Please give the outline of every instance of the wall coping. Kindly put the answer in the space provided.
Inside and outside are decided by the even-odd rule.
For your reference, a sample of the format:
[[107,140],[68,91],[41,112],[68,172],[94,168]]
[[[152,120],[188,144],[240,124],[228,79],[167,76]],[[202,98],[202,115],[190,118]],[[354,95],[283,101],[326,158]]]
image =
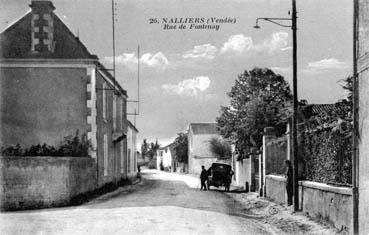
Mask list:
[[[352,188],[348,187],[342,187],[330,185],[323,183],[316,182],[310,181],[299,181],[299,185],[303,187],[315,189],[323,191],[331,192],[339,194],[347,195],[352,196]],[[271,179],[277,181],[285,182],[286,180],[287,179],[283,176],[277,175],[266,175],[265,178],[267,179]]]
[[323,183],[316,182],[310,181],[299,181],[299,185],[301,185],[304,187],[316,189],[323,191],[333,192],[334,193],[347,195],[352,196],[352,188],[348,187],[341,187],[330,185]]
[[286,180],[287,179],[283,176],[277,175],[266,175],[265,178],[273,179],[273,180],[285,182]]

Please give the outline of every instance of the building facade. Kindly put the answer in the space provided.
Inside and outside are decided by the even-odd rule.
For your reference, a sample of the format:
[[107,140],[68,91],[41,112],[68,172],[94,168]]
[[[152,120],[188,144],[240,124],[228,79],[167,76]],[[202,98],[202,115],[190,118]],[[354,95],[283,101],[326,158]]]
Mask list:
[[30,5],[31,11],[0,34],[0,116],[1,120],[0,137],[0,146],[8,146],[18,144],[26,148],[32,145],[45,143],[49,145],[57,146],[66,136],[75,134],[77,130],[81,134],[86,134],[92,145],[90,156],[96,160],[97,187],[111,182],[115,183],[128,176],[127,149],[127,138],[128,126],[126,109],[127,97],[127,92],[117,83],[115,79],[99,61],[97,56],[90,53],[78,38],[67,27],[54,12],[55,8],[51,1],[39,1],[33,0]]
[[192,123],[189,125],[188,134],[188,170],[190,174],[201,174],[201,167],[203,164],[207,170],[210,167],[212,163],[217,161],[217,157],[212,154],[210,150],[210,140],[213,138],[219,138],[220,136],[217,130],[216,123]]
[[162,147],[160,147],[157,151],[157,169],[161,170],[170,171],[175,171],[176,165],[175,158],[174,143],[172,143],[166,146]]
[[138,156],[137,151],[137,139],[138,131],[136,127],[129,121],[127,120],[128,126],[127,124],[128,129],[127,134],[127,173],[129,178],[135,177],[137,173],[137,160]]

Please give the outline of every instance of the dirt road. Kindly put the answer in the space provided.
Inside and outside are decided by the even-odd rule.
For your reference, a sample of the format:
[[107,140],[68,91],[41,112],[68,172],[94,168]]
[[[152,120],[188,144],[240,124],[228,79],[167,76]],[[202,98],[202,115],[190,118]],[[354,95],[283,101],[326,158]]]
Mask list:
[[116,191],[98,198],[82,206],[30,211],[0,213],[0,220],[1,234],[271,234],[272,232],[263,224],[244,211],[240,205],[220,190],[202,191],[198,189],[198,180],[192,177],[155,171],[147,171],[143,173],[144,178],[141,183],[121,188]]

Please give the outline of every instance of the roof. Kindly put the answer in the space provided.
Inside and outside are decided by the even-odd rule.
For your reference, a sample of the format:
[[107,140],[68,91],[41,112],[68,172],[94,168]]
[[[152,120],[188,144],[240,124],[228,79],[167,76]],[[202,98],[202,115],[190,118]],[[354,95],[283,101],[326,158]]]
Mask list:
[[[0,34],[0,57],[6,59],[29,58],[39,58],[72,59],[98,59],[97,56],[90,53],[85,46],[69,29],[56,14],[52,12],[54,8],[51,1],[32,1],[31,7],[32,11],[26,14],[20,19],[8,27],[2,32]],[[33,14],[37,6],[41,5],[46,4],[44,7],[51,7],[50,12],[51,17],[53,20],[53,38],[54,48],[53,52],[49,51],[38,52],[36,53],[31,50],[32,38],[32,20]]]
[[344,112],[345,110],[345,106],[341,103],[336,103],[332,104],[310,104],[301,107],[301,111],[304,117],[307,118],[318,115],[323,114],[331,115],[335,113]]
[[164,150],[169,149],[170,152],[172,156],[175,156],[176,154],[175,147],[175,143],[173,142],[163,147],[161,147],[157,150]]
[[137,133],[139,132],[137,128],[128,120],[127,119],[128,126],[135,130]]
[[209,134],[219,134],[216,123],[191,123],[189,126],[190,130],[191,128],[194,135]]
[[159,148],[159,150],[163,150],[169,147],[169,148],[174,147],[175,143],[173,142],[165,146]]
[[97,61],[95,63],[97,67],[98,71],[102,73],[109,78],[112,83],[114,82],[115,83],[115,87],[119,90],[127,97],[128,97],[127,92],[125,89],[123,89],[119,83],[110,72],[106,69],[104,65]]

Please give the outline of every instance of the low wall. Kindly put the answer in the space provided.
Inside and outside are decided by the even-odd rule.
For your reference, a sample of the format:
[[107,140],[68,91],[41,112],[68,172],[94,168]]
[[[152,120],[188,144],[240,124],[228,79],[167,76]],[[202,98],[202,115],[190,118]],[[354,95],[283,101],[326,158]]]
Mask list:
[[285,177],[281,176],[271,175],[266,175],[265,178],[265,193],[266,197],[278,203],[286,203],[286,197],[287,199],[286,190],[286,181]]
[[[348,187],[340,187],[309,181],[299,181],[299,208],[313,218],[323,219],[333,224],[338,229],[350,230],[352,222],[352,189]],[[286,203],[287,199],[285,186],[286,182],[284,176],[266,175],[266,197],[271,199],[279,203]]]
[[341,229],[349,230],[351,226],[352,220],[352,189],[347,187],[338,187],[316,182],[306,181],[302,181],[300,184],[300,193],[302,190],[302,208],[304,212],[308,213],[311,217],[320,218],[328,221],[332,223],[336,228]]
[[0,208],[3,210],[28,209],[56,206],[68,204],[71,198],[77,195],[94,190],[96,185],[96,164],[93,158],[85,157],[0,157],[0,170],[1,168],[0,182],[1,186],[0,191]]
[[243,187],[246,191],[246,182],[248,185],[248,190],[251,191],[256,191],[255,167],[255,159],[259,156],[249,156],[249,158],[245,158],[238,161],[235,161],[235,170],[234,168],[235,176],[235,181],[234,183],[238,186]]

